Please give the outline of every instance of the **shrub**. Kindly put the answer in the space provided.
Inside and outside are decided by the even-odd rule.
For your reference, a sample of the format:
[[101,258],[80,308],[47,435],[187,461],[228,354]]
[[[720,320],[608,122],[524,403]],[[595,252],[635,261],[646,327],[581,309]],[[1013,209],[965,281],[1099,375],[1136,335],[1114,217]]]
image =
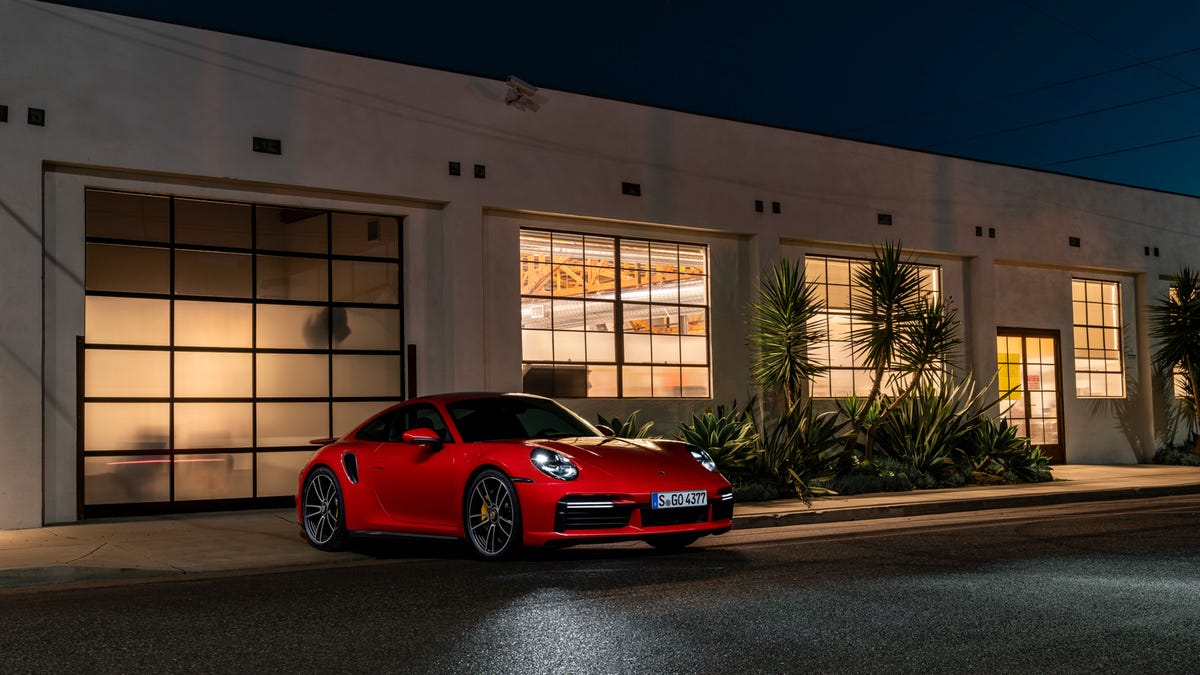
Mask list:
[[765,420],[755,422],[762,450],[755,464],[756,473],[765,483],[790,485],[797,496],[809,505],[813,496],[836,494],[823,485],[835,475],[834,465],[846,446],[848,423],[833,412],[814,414],[810,400],[802,404],[793,404],[777,419],[768,424]]
[[1168,444],[1158,449],[1154,455],[1153,462],[1157,464],[1192,466],[1200,466],[1200,455],[1194,450],[1197,446],[1196,434],[1192,433],[1183,444]]
[[728,477],[740,474],[762,454],[754,424],[747,411],[739,409],[735,404],[727,414],[722,406],[715,411],[707,409],[693,414],[690,422],[682,424],[678,433],[678,438],[707,451],[722,472]]
[[981,418],[979,411],[980,395],[976,393],[973,381],[968,377],[958,382],[927,383],[917,386],[910,395],[897,402],[889,402],[893,411],[881,421],[877,437],[880,449],[888,456],[914,468],[918,474],[910,477],[916,487],[924,487],[926,477],[931,479],[935,486],[962,484],[966,481],[955,460],[968,454],[965,449]]
[[639,418],[640,410],[634,410],[623,420],[615,416],[607,420],[603,416],[597,415],[599,424],[611,428],[614,432],[615,436],[621,438],[646,438],[650,436],[650,431],[654,424],[653,420],[639,426]]

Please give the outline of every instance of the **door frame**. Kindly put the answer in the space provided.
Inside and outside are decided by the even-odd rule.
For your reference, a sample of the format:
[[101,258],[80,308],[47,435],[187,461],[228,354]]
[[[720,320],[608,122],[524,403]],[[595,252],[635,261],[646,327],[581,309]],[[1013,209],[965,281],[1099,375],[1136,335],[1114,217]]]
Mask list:
[[[1054,340],[1054,348],[1056,387],[1056,403],[1058,430],[1058,445],[1061,450],[1049,459],[1051,464],[1066,464],[1065,410],[1064,406],[1063,375],[1064,363],[1062,359],[1062,348],[1061,331],[1057,329],[1041,329],[1004,326],[997,326],[996,337],[1049,338]],[[1028,403],[1029,399],[1028,378],[1023,372],[1022,381],[1022,392],[1026,402],[1026,415],[1029,409]],[[1027,351],[1023,349],[1022,356],[1022,370],[1028,365],[1025,361]],[[998,356],[994,360],[999,365]],[[1030,420],[1026,417],[1026,424]]]

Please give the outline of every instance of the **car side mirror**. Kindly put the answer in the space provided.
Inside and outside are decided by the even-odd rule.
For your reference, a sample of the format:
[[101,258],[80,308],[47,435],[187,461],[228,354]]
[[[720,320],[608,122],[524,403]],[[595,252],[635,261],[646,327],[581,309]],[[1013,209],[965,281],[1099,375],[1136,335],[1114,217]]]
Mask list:
[[402,433],[402,441],[403,443],[427,447],[433,450],[439,450],[442,446],[442,442],[438,433],[428,428],[413,428]]
[[607,425],[598,424],[600,425],[596,425],[596,429],[600,431],[603,435],[607,437],[611,437],[615,436],[615,431]]

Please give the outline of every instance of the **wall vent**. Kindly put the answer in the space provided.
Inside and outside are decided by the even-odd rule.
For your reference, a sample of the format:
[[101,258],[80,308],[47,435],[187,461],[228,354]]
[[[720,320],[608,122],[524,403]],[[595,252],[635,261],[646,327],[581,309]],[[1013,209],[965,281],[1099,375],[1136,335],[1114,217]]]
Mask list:
[[253,137],[252,148],[254,152],[277,155],[281,155],[281,140],[259,137]]

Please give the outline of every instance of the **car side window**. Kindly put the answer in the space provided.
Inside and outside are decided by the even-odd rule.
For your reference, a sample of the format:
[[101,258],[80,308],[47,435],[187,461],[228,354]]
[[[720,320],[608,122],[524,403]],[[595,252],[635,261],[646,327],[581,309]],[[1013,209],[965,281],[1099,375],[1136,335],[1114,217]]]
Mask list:
[[367,424],[357,433],[355,437],[360,440],[381,442],[389,440],[392,434],[392,430],[396,425],[396,421],[403,411],[400,410],[393,410],[378,417]]
[[400,442],[405,431],[418,428],[428,428],[437,433],[441,441],[445,443],[452,440],[447,427],[442,417],[434,406],[429,404],[417,404],[401,409],[402,414],[397,424],[392,427],[390,441],[395,442]]

